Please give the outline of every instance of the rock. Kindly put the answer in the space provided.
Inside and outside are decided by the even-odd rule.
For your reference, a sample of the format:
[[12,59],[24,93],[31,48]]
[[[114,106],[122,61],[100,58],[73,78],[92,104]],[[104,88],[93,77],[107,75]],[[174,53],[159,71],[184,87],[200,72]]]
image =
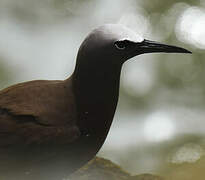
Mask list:
[[133,176],[128,180],[163,180],[165,179],[161,177],[156,175],[148,174],[142,174],[134,176]]
[[132,176],[117,165],[110,161],[102,158],[97,157],[92,160],[86,165],[74,173],[70,176],[69,175],[69,180],[164,180],[161,177],[149,174],[144,174],[140,175]]

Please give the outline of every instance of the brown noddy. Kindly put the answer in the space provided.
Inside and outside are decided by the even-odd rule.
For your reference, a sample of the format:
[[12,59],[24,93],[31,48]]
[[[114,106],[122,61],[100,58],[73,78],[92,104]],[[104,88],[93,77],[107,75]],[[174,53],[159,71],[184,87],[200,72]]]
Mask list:
[[135,56],[146,53],[164,52],[169,53],[192,53],[189,51],[179,47],[167,45],[143,39],[134,32],[124,26],[115,24],[108,24],[99,27],[91,32],[86,38],[81,45],[78,52],[76,66],[73,74],[67,80],[38,80],[26,82],[14,85],[0,91],[0,176],[8,180],[60,180],[81,167],[95,156],[103,144],[110,128],[115,112],[118,100],[120,76],[122,65],[127,60]]

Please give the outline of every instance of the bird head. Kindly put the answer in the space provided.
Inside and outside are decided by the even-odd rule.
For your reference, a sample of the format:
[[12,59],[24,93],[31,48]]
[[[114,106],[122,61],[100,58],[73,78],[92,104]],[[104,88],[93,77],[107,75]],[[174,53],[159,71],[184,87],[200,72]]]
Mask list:
[[106,24],[95,29],[88,35],[81,45],[78,54],[78,59],[89,59],[92,63],[96,62],[97,64],[108,63],[108,64],[112,63],[116,64],[117,63],[122,64],[127,60],[133,57],[141,54],[150,53],[156,53],[160,52],[171,53],[191,53],[191,52],[183,48],[164,44],[148,40],[145,39],[138,35],[133,31],[119,24]]

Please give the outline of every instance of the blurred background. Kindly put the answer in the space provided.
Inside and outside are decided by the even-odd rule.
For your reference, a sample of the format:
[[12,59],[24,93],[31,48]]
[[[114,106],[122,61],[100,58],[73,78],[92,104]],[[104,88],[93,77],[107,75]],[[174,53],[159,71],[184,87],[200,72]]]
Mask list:
[[205,175],[205,110],[205,52],[205,0],[171,0],[167,1],[155,0],[131,0],[127,1],[121,0],[34,0],[0,0],[0,89],[19,82],[36,79],[63,79],[69,76],[74,69],[77,50],[81,42],[90,31],[97,26],[107,23],[122,23],[147,39],[184,47],[192,51],[193,55],[179,54],[157,54],[141,55],[130,60],[124,65],[121,78],[120,98],[116,115],[107,139],[98,155],[109,159],[117,163],[129,172],[134,174],[145,173],[153,173],[161,175],[168,179],[183,180],[204,179]]

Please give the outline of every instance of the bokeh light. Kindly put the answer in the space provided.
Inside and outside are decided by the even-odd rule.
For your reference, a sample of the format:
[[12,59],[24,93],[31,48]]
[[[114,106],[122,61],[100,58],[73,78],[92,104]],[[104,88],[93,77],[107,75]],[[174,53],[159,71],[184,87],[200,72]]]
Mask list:
[[176,24],[176,34],[178,39],[182,41],[187,43],[192,44],[198,48],[203,49],[205,48],[205,44],[204,40],[205,36],[205,30],[204,32],[205,26],[205,10],[204,8],[194,7],[188,7],[181,15],[178,20]]
[[162,112],[157,112],[155,113],[150,115],[147,119],[144,124],[144,136],[145,136],[147,140],[156,142],[158,141],[162,141],[170,139],[174,134],[175,132],[174,122],[172,121],[171,117],[170,117],[166,114]]

